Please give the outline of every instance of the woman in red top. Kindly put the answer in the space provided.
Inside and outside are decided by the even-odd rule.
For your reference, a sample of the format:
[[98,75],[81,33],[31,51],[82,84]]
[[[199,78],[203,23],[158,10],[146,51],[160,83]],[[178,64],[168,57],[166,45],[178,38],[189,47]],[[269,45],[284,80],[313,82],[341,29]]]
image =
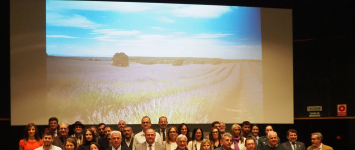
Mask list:
[[19,150],[33,150],[37,148],[42,146],[43,145],[43,141],[40,139],[37,127],[33,123],[29,123],[26,127],[24,133],[24,137],[19,143]]

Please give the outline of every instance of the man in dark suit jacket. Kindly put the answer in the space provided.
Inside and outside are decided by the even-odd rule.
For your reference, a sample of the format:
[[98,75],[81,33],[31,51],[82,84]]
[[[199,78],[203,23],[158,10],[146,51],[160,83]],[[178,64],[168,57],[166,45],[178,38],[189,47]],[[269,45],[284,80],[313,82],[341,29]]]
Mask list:
[[126,126],[125,128],[124,126],[123,133],[124,137],[123,139],[122,146],[127,147],[131,150],[132,150],[133,146],[134,137],[132,128],[128,126]]
[[159,133],[160,136],[159,141],[162,144],[165,140],[167,135],[166,131],[167,133],[167,128],[168,122],[166,117],[165,116],[161,116],[159,119],[158,126],[159,124],[159,128],[155,129],[155,132]]
[[282,144],[286,150],[306,150],[305,145],[304,143],[297,141],[297,131],[293,129],[289,129],[287,132],[287,137],[286,135],[287,139],[289,140],[283,143]]
[[112,131],[110,134],[110,142],[112,145],[113,146],[106,149],[107,150],[118,150],[120,148],[122,150],[129,150],[129,148],[121,146],[122,138],[121,132],[119,131]]
[[151,129],[147,129],[145,135],[144,135],[146,139],[146,142],[138,144],[135,148],[135,150],[147,150],[149,146],[151,149],[152,150],[165,150],[165,146],[159,142],[155,142],[155,138],[156,134],[155,130],[154,130],[150,128]]

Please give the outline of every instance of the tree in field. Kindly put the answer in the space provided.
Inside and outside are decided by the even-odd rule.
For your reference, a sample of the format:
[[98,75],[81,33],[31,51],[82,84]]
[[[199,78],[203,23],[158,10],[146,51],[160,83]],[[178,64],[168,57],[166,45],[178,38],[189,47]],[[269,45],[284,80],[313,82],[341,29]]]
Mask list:
[[171,64],[174,66],[181,66],[183,64],[184,60],[182,59],[177,59]]
[[122,52],[118,53],[117,53],[113,56],[112,61],[113,59],[113,64],[111,65],[125,67],[129,66],[128,56],[124,53]]

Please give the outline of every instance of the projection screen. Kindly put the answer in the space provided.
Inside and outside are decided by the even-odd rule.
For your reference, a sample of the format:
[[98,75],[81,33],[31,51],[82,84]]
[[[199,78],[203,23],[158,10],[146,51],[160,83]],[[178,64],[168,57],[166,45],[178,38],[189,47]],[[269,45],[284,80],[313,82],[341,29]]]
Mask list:
[[148,116],[156,123],[160,116],[166,116],[171,124],[175,123],[206,124],[217,120],[227,123],[238,123],[247,120],[253,123],[293,123],[293,69],[292,46],[292,10],[282,9],[216,5],[124,2],[110,1],[46,1],[11,1],[10,7],[11,83],[11,125],[24,125],[30,122],[45,125],[50,117],[56,116],[62,122],[72,123],[79,120],[85,124],[96,124],[100,123],[115,124],[121,119],[131,124],[139,124],[143,116]]

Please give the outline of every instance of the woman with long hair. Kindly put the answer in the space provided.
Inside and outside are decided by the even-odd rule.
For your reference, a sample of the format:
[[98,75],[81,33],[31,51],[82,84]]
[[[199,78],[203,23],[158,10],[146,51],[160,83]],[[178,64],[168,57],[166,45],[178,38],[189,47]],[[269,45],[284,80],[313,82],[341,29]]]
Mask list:
[[19,145],[19,150],[33,150],[40,147],[44,144],[42,140],[40,139],[37,127],[36,126],[34,123],[29,123],[26,127],[24,131],[24,138],[20,140]]
[[188,144],[187,148],[189,149],[187,150],[199,150],[201,145],[201,141],[202,141],[204,136],[203,134],[203,130],[200,128],[195,128],[193,131],[192,135],[192,139]]
[[79,146],[78,150],[90,150],[90,147],[92,142],[96,142],[96,140],[94,136],[95,136],[95,133],[90,129],[86,129],[84,135],[83,144]]
[[213,146],[212,148],[211,143],[208,139],[205,139],[201,141],[201,143],[200,150],[212,150]]
[[188,140],[186,141],[189,142],[191,141],[190,133],[190,130],[189,129],[185,123],[182,123],[178,126],[177,130],[178,128],[178,135],[182,134],[186,136]]
[[218,128],[213,127],[210,132],[209,137],[210,143],[211,141],[211,147],[214,147],[211,149],[217,149],[215,148],[221,147],[221,142],[220,142],[222,138],[221,139],[221,135],[220,132]]
[[73,137],[69,137],[66,139],[65,146],[65,150],[78,150],[77,147],[77,143],[76,139],[72,138]]
[[176,139],[178,135],[178,129],[174,126],[172,126],[168,128],[167,133],[168,136],[167,137],[163,143],[165,145],[166,149],[167,150],[175,150],[177,147]]
[[92,142],[90,146],[90,150],[105,150],[96,142]]
[[241,126],[237,124],[233,124],[235,125],[232,125],[231,129],[231,133],[233,137],[232,140],[233,141],[231,147],[231,149],[240,150],[246,150],[245,143],[245,139],[242,135],[241,137]]

